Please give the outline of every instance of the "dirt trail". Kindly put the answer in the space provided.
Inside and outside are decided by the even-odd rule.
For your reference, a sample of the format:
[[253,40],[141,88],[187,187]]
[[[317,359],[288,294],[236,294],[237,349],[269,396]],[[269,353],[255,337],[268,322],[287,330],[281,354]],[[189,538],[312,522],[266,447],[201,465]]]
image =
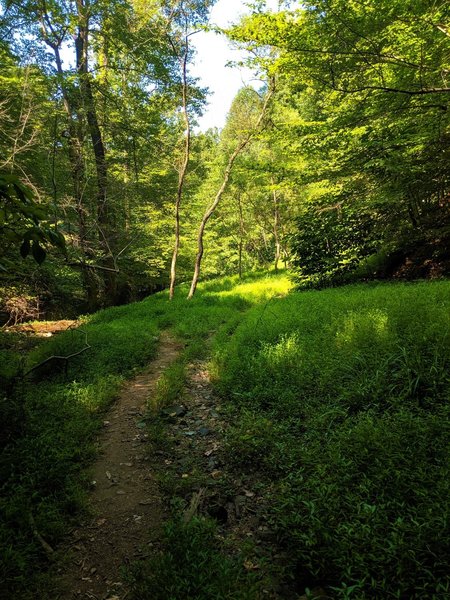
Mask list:
[[163,510],[157,484],[147,455],[145,425],[142,419],[145,413],[146,402],[156,387],[157,380],[164,369],[172,363],[179,353],[180,346],[168,333],[162,333],[159,350],[156,358],[144,372],[125,384],[120,396],[104,419],[105,426],[99,440],[101,453],[94,466],[92,478],[95,482],[91,498],[92,519],[73,533],[71,556],[63,577],[65,593],[61,595],[60,599],[123,600],[127,594],[125,587],[120,580],[120,568],[146,554],[142,549],[147,543],[150,552],[152,542],[158,539],[163,519]]

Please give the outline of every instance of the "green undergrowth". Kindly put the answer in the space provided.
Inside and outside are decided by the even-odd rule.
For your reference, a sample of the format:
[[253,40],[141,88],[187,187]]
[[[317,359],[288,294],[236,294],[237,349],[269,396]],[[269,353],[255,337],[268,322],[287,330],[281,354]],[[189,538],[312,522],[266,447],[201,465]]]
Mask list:
[[[182,387],[185,362],[207,354],[208,340],[223,324],[235,328],[250,307],[275,295],[285,293],[290,286],[287,277],[252,276],[240,282],[234,277],[202,284],[193,300],[186,302],[187,286],[179,286],[175,300],[169,303],[166,293],[157,294],[139,303],[107,309],[80,320],[79,328],[59,334],[48,340],[29,343],[21,336],[4,332],[0,334],[0,378],[3,391],[0,398],[0,597],[22,599],[54,597],[54,591],[49,591],[47,572],[52,561],[40,539],[56,549],[71,522],[76,522],[86,505],[86,493],[89,487],[88,466],[96,455],[95,436],[101,426],[103,414],[116,395],[123,380],[137,371],[153,357],[157,349],[159,332],[169,327],[185,346],[181,359],[168,371],[159,388],[157,402],[166,404],[175,399]],[[84,348],[87,342],[90,348],[66,361],[45,359],[54,356],[69,356]],[[41,364],[24,378],[20,375]]]
[[255,576],[244,572],[239,556],[233,557],[224,555],[222,546],[217,535],[217,525],[212,519],[195,517],[187,523],[177,518],[172,520],[166,526],[161,551],[151,560],[135,563],[129,572],[128,576],[133,590],[133,598],[141,600],[147,599],[158,600],[256,600],[262,596]]
[[448,566],[450,555],[449,499],[450,297],[450,282],[366,285],[291,294],[250,310],[231,336],[224,329],[216,338],[214,359],[215,385],[233,408],[233,426],[228,430],[226,443],[229,462],[242,471],[259,471],[261,479],[270,481],[266,500],[270,509],[270,524],[290,560],[291,584],[301,593],[316,586],[325,587],[332,597],[361,599],[380,598],[412,598],[442,599],[450,597]]
[[[80,328],[28,346],[4,333],[0,336],[1,376],[6,391],[0,402],[1,441],[0,476],[0,543],[1,549],[0,598],[46,598],[45,574],[50,561],[34,530],[56,549],[71,522],[76,522],[84,508],[89,481],[86,468],[95,456],[94,440],[106,410],[123,381],[155,356],[160,331],[169,327],[184,347],[177,361],[164,373],[150,406],[155,410],[180,402],[188,362],[213,356],[210,369],[218,392],[225,398],[230,425],[226,431],[225,456],[231,469],[259,478],[268,512],[268,525],[289,563],[286,567],[288,589],[301,596],[309,588],[325,588],[330,597],[358,599],[385,598],[449,598],[450,586],[447,571],[450,540],[448,506],[449,489],[448,406],[450,386],[450,282],[366,285],[287,294],[291,286],[284,275],[220,279],[203,284],[194,300],[186,302],[187,286],[178,286],[176,299],[169,303],[165,292],[139,303],[108,309],[82,319]],[[217,525],[207,517],[185,523],[175,518],[168,523],[161,554],[130,569],[131,597],[204,600],[219,598],[259,599],[258,583],[264,575],[244,572],[238,548],[227,549]],[[50,361],[21,380],[17,376],[20,354],[25,372],[54,354],[66,356],[83,348],[87,339],[90,349],[69,360],[66,370],[60,361]],[[155,433],[164,442],[163,423]]]

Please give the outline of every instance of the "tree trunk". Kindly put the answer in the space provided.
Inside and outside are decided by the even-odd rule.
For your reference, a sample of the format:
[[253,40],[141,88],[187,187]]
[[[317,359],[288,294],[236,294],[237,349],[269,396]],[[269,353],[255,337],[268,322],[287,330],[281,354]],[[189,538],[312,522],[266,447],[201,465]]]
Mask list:
[[79,79],[81,100],[85,109],[88,128],[92,143],[96,168],[97,182],[97,200],[96,204],[97,214],[97,224],[99,232],[99,241],[104,255],[103,262],[107,270],[102,271],[104,280],[104,304],[113,304],[116,296],[117,286],[117,275],[114,257],[111,247],[112,223],[107,200],[107,182],[108,178],[105,148],[98,120],[88,66],[89,32],[89,22],[88,7],[83,0],[77,0],[78,26],[78,32],[75,40],[77,71]]
[[275,243],[275,253],[274,268],[275,272],[278,272],[278,264],[280,260],[281,254],[281,247],[279,237],[279,218],[280,220],[279,211],[279,205],[278,201],[277,192],[275,188],[275,183],[273,177],[271,181],[273,190],[274,214],[274,223],[273,228]]
[[242,194],[238,193],[238,199],[239,221],[239,244],[238,265],[238,269],[239,279],[242,279],[242,260],[243,248],[244,228],[243,213],[242,208],[241,195]]
[[273,89],[271,89],[266,96],[261,112],[254,128],[244,139],[240,141],[235,149],[229,158],[221,186],[219,189],[213,202],[204,214],[199,228],[197,244],[198,248],[195,263],[194,273],[188,297],[190,300],[194,295],[197,287],[200,274],[202,260],[204,249],[203,238],[206,225],[220,201],[227,186],[234,163],[236,159],[249,143],[258,130],[263,120],[270,100],[273,94]]
[[[71,98],[64,81],[64,75],[59,47],[48,39],[44,38],[46,43],[53,49],[63,101],[63,105],[67,116],[68,128],[68,152],[73,184],[75,208],[78,220],[78,227],[79,247],[82,253],[84,261],[89,258],[89,252],[86,247],[87,228],[86,223],[86,213],[83,200],[84,174],[83,141],[83,134],[81,120],[73,118],[77,112],[76,104]],[[89,269],[81,266],[82,284],[86,295],[88,311],[92,311],[98,308],[98,288],[96,275]]]
[[185,48],[183,56],[181,59],[182,75],[182,106],[185,123],[185,138],[184,159],[179,173],[177,193],[175,208],[175,241],[171,264],[170,279],[169,299],[172,300],[174,296],[176,277],[176,267],[180,244],[180,209],[184,185],[185,180],[190,158],[190,144],[191,138],[190,123],[187,106],[187,94],[188,90],[187,81],[187,65],[189,46],[189,39],[187,35],[185,38]]

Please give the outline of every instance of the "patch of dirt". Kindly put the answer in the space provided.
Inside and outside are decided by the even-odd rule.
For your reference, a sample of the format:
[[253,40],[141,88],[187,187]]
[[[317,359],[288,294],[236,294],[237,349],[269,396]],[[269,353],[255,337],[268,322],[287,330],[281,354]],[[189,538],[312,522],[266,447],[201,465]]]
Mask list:
[[164,513],[160,494],[146,446],[148,439],[144,420],[147,400],[155,390],[160,374],[176,359],[181,347],[168,333],[162,333],[157,357],[144,372],[125,384],[119,398],[105,417],[103,432],[99,440],[101,453],[92,470],[93,490],[91,497],[92,520],[73,532],[68,563],[61,575],[65,592],[58,597],[62,599],[123,600],[127,595],[126,587],[121,580],[121,568],[146,555],[145,544],[149,553],[160,534]]
[[28,323],[8,326],[3,329],[7,331],[22,333],[44,337],[51,337],[54,333],[58,333],[74,327],[78,325],[78,322],[74,320],[62,320],[58,321],[47,321]]

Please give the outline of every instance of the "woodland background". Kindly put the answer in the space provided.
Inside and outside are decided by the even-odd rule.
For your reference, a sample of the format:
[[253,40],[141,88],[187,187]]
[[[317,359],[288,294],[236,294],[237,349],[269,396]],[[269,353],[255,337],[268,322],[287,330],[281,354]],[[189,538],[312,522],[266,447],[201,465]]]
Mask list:
[[[4,3],[1,17],[0,166],[2,175],[1,240],[1,295],[3,323],[35,317],[63,317],[137,299],[168,286],[174,245],[175,207],[179,206],[180,246],[176,269],[177,282],[191,279],[201,219],[221,185],[228,160],[243,139],[252,138],[236,158],[225,192],[207,227],[202,275],[207,277],[289,264],[301,285],[324,285],[382,277],[434,277],[448,274],[449,249],[449,51],[448,8],[445,2],[395,0],[303,2],[303,10],[282,3],[279,14],[266,12],[262,2],[253,3],[252,14],[223,35],[250,51],[249,61],[262,79],[259,91],[246,87],[237,94],[223,130],[198,131],[194,126],[207,101],[207,94],[189,74],[189,66],[195,59],[190,39],[207,22],[211,1],[38,0]],[[265,97],[272,94],[262,123],[256,126]]]

